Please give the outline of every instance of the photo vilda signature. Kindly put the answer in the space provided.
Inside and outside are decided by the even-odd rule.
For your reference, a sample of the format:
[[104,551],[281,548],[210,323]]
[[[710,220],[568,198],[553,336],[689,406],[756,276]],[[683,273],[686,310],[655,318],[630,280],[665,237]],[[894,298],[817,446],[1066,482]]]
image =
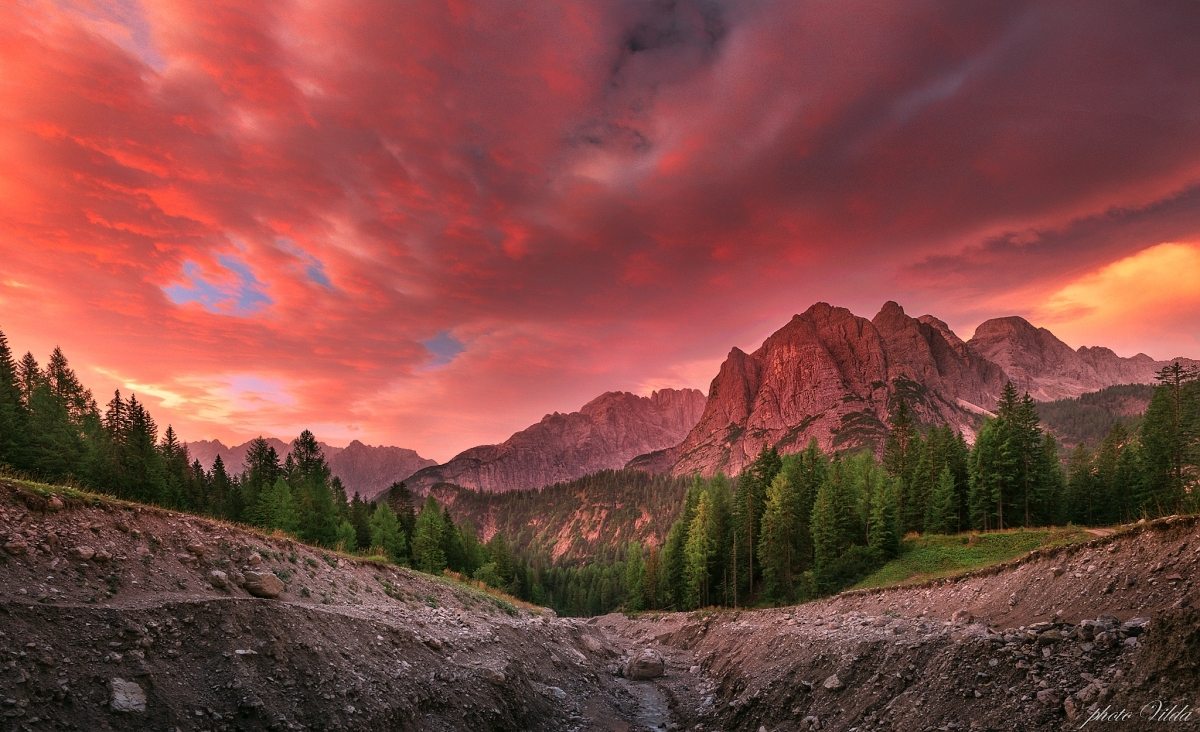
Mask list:
[[1123,708],[1114,709],[1112,705],[1091,712],[1088,718],[1080,725],[1081,729],[1093,722],[1108,723],[1128,722],[1136,720],[1165,723],[1185,723],[1200,719],[1200,715],[1194,718],[1193,714],[1195,710],[1188,704],[1169,704],[1160,700],[1147,703],[1136,711]]

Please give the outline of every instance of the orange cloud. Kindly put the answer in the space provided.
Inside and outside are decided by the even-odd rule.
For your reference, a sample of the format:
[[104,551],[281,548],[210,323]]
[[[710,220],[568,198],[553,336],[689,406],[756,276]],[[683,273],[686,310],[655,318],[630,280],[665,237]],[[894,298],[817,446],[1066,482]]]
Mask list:
[[[1099,338],[1106,339],[1103,344],[1126,349],[1149,349],[1166,342],[1177,342],[1180,336],[1191,337],[1196,345],[1200,345],[1200,333],[1195,325],[1200,322],[1200,243],[1163,243],[1148,248],[1087,273],[1060,287],[1036,313],[1037,321],[1071,343],[1096,345]],[[1160,353],[1154,355],[1163,358],[1196,353]]]

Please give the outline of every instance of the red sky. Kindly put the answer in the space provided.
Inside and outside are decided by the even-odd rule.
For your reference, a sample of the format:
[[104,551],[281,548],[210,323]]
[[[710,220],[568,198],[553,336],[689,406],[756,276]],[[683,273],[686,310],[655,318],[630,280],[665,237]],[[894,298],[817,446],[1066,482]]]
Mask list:
[[18,354],[30,349],[42,362],[57,343],[103,403],[112,389],[132,390],[187,439],[243,440],[261,432],[288,438],[308,426],[324,441],[398,444],[441,460],[470,445],[498,441],[550,411],[571,411],[603,390],[707,385],[731,345],[750,348],[816,299],[871,316],[886,299],[944,318],[966,338],[983,318],[1020,313],[1075,346],[1104,344],[1125,355],[1200,356],[1200,4],[1192,2],[653,2],[279,2],[20,0],[0,5],[0,325]]

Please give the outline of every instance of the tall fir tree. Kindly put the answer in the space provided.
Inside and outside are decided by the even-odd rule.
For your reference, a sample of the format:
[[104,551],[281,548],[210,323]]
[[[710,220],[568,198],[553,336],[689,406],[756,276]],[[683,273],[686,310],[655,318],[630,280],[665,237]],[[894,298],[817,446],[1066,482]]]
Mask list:
[[793,595],[794,552],[796,547],[797,515],[795,490],[785,470],[776,475],[767,490],[759,540],[758,551],[762,566],[764,595],[769,601],[780,603],[791,599]]
[[443,546],[443,535],[444,527],[441,509],[433,495],[427,497],[426,502],[416,520],[411,542],[411,549],[414,566],[425,573],[439,574],[447,567],[447,561]]
[[944,466],[941,472],[930,499],[925,522],[925,527],[927,532],[940,534],[953,533],[958,530],[958,503],[955,483],[953,475],[949,466]]
[[27,466],[28,452],[29,417],[22,394],[17,366],[4,332],[0,331],[0,466],[5,465],[16,468],[23,468]]

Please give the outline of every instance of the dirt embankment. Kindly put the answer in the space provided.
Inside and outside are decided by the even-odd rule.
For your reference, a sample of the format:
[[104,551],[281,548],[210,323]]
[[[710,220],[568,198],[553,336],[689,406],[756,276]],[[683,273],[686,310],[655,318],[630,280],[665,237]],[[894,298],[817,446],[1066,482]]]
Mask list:
[[[976,575],[910,588],[845,594],[822,602],[774,610],[646,616],[634,620],[611,614],[594,622],[629,645],[657,648],[669,659],[668,673],[658,682],[672,702],[675,724],[688,729],[805,730],[1077,730],[1095,711],[1128,709],[1131,717],[1116,723],[1091,722],[1089,728],[1120,730],[1200,728],[1200,601],[1195,583],[1200,576],[1200,530],[1194,517],[1161,520],[1085,544],[1034,554],[1010,565]],[[1147,718],[1158,701],[1177,709],[1175,722]]]
[[1200,530],[1192,519],[1164,520],[1075,547],[1044,553],[984,574],[898,590],[850,593],[819,603],[776,610],[567,619],[513,607],[491,596],[411,571],[353,560],[219,523],[133,505],[44,497],[0,479],[0,729],[242,729],[587,730],[1076,730],[1096,709],[1130,710],[1132,719],[1088,728],[1122,730],[1195,728],[1200,712],[1171,725],[1138,717],[1141,708],[1156,701],[1196,707],[1200,665],[1200,617],[1195,583],[1200,565]]
[[286,540],[262,536],[235,527],[145,507],[43,497],[0,480],[0,729],[169,729],[200,730],[293,729],[546,730],[629,729],[620,719],[636,717],[639,701],[606,669],[616,652],[599,631],[580,622],[515,608],[486,594],[403,569],[349,560]]

